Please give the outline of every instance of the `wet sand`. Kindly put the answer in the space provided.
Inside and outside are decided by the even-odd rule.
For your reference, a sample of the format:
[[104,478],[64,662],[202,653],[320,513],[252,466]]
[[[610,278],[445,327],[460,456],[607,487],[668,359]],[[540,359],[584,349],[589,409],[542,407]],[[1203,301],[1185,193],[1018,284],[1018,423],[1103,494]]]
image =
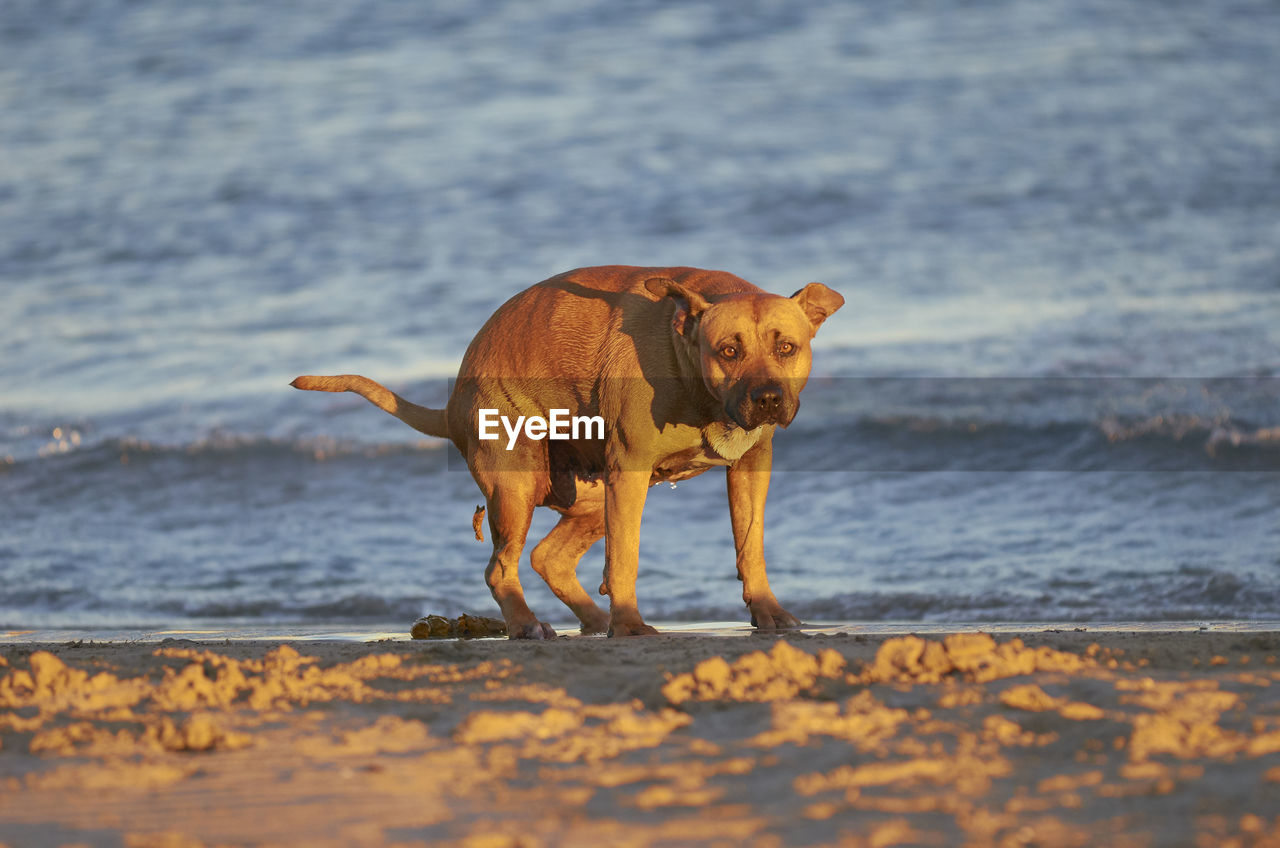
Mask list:
[[571,637],[540,645],[499,640],[403,642],[298,641],[0,644],[0,844],[7,846],[395,845],[537,846],[1046,845],[1280,845],[1280,633],[1043,631],[1020,634],[715,636],[679,634],[632,640]]

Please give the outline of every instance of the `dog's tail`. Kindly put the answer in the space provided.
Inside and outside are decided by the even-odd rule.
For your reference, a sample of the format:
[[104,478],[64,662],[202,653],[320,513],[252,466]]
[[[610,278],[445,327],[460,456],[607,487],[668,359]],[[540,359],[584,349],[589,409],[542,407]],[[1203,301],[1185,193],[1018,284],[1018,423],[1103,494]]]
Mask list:
[[301,376],[292,381],[290,385],[298,389],[315,391],[338,392],[350,391],[360,395],[378,407],[419,431],[433,437],[448,438],[447,411],[424,407],[408,401],[374,381],[360,375],[339,375],[335,376]]

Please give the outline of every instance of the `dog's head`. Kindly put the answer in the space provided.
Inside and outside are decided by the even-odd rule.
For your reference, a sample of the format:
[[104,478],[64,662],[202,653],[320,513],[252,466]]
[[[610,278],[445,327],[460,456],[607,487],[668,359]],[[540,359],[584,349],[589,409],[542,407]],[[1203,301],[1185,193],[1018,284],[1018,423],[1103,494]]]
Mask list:
[[809,284],[789,298],[765,293],[738,293],[722,296],[711,302],[697,292],[670,279],[658,277],[644,283],[650,294],[674,300],[673,327],[679,344],[686,344],[699,363],[705,387],[722,405],[727,420],[749,431],[765,424],[789,425],[799,408],[799,394],[806,383],[812,360],[810,342],[825,319],[841,307],[845,301],[838,293],[819,283]]

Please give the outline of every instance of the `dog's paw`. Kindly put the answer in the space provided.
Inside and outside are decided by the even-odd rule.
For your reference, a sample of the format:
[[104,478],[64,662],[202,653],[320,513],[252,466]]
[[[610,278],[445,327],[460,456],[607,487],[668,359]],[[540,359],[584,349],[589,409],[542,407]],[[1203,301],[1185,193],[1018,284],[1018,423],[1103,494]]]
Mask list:
[[580,630],[582,634],[586,635],[607,633],[610,628],[610,618],[608,613],[602,610],[597,610],[598,614],[594,614],[584,618],[580,618],[581,624]]
[[783,609],[775,600],[750,605],[751,625],[761,631],[770,631],[796,628],[802,626],[802,622],[795,616]]
[[631,620],[612,621],[607,632],[609,638],[636,636],[649,636],[658,635],[658,630],[638,619]]
[[555,630],[548,624],[541,622],[535,621],[521,627],[508,627],[508,633],[509,639],[551,640],[558,638]]

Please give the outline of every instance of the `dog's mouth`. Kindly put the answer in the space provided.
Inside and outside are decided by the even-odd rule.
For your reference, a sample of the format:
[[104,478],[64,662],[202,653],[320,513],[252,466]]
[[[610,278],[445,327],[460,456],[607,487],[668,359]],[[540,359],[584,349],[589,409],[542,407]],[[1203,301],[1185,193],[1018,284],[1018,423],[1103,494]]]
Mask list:
[[754,386],[746,386],[734,395],[734,399],[725,405],[726,415],[733,423],[745,430],[753,430],[768,423],[787,427],[795,417],[799,407],[799,400],[788,393],[778,383],[766,383]]

